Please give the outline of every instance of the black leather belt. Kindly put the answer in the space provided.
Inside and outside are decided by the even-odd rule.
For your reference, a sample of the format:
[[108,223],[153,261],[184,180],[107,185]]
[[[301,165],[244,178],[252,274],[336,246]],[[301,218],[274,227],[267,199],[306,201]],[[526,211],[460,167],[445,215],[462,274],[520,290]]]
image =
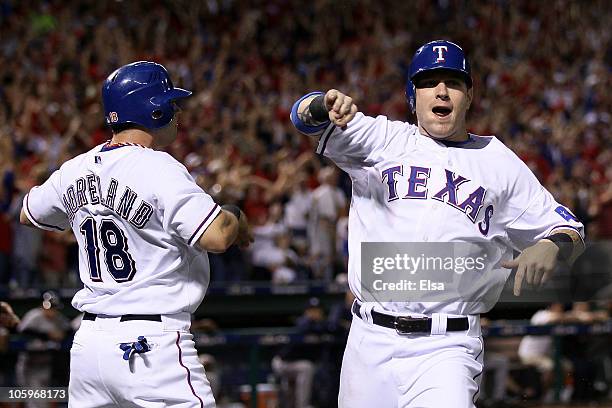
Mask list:
[[[161,322],[161,315],[158,314],[156,315],[132,314],[125,315],[121,315],[120,322],[136,320],[154,321]],[[84,314],[83,320],[89,320],[94,321],[98,315],[86,312]]]
[[[394,316],[382,313],[372,310],[371,314],[373,323],[380,326],[396,330],[400,334],[431,333],[432,319],[427,317]],[[447,318],[447,324],[446,331],[464,331],[469,329],[468,317],[462,317],[460,318]],[[363,318],[360,313],[360,304],[354,301],[352,308],[353,313],[363,320]]]

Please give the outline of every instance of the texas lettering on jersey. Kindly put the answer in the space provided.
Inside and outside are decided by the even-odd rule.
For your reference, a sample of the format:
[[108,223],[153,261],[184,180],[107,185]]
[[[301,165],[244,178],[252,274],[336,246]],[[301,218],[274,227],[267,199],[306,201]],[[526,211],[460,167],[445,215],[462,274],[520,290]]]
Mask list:
[[107,191],[103,193],[100,181],[100,177],[94,174],[88,174],[76,179],[76,181],[68,186],[62,196],[62,202],[66,212],[70,224],[72,225],[76,214],[81,208],[88,204],[95,205],[101,205],[111,210],[124,219],[129,221],[136,228],[141,229],[147,224],[154,212],[152,205],[142,199],[134,211],[135,204],[138,199],[138,195],[132,187],[126,185],[124,189],[118,194],[118,189],[119,183],[116,179],[111,178]]
[[[462,199],[465,196],[459,194],[460,186],[471,180],[461,175],[456,175],[452,171],[445,169],[446,180],[444,187],[431,196],[432,199],[440,201],[463,213],[469,218],[472,223],[475,223],[481,209],[484,205],[486,194],[486,188],[479,186]],[[428,199],[428,190],[427,186],[431,173],[431,168],[427,167],[414,166],[410,166],[410,172],[406,175],[408,184],[408,188],[404,195],[402,195],[401,199],[415,199],[419,200]],[[388,202],[394,201],[400,198],[400,194],[397,190],[398,177],[404,177],[404,165],[388,167],[381,172],[381,181],[387,185],[388,198]],[[493,204],[491,204],[486,207],[484,219],[478,223],[480,234],[487,236],[491,218],[494,212]]]

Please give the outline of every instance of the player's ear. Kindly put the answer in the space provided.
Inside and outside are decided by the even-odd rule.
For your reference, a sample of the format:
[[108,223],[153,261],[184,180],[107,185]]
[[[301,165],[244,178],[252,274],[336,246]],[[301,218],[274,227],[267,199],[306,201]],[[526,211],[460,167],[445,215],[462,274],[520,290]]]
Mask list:
[[466,110],[469,110],[470,107],[473,99],[473,87],[471,87],[467,89],[467,106]]

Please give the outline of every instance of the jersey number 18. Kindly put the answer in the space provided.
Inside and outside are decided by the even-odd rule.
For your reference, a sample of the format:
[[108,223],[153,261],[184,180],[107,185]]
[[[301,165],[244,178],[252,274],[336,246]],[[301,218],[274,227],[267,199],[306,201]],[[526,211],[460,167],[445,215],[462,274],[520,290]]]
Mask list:
[[101,282],[102,278],[100,268],[100,248],[99,241],[101,241],[103,250],[103,257],[108,271],[115,281],[120,282],[126,282],[132,280],[136,270],[134,260],[128,252],[128,246],[127,239],[124,233],[112,219],[102,219],[99,224],[99,240],[98,237],[98,227],[95,221],[92,217],[88,217],[80,224],[80,232],[84,235],[88,259],[89,270],[92,281]]

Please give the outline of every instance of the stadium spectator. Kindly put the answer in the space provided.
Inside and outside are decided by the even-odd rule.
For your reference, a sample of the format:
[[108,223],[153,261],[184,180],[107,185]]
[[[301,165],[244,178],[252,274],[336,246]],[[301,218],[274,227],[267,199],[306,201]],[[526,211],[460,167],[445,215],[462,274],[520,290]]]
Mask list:
[[29,177],[21,178],[17,185],[18,193],[12,203],[8,211],[14,236],[12,242],[13,246],[12,259],[12,283],[22,288],[34,287],[42,284],[38,260],[39,260],[42,254],[42,246],[44,231],[36,229],[28,228],[19,222],[19,215],[21,210],[23,198],[28,190],[38,184],[45,175],[41,168],[37,167],[30,172]]
[[[59,380],[53,377],[55,350],[60,348],[59,344],[64,340],[71,329],[70,321],[59,311],[64,306],[56,292],[48,291],[43,294],[42,305],[26,313],[18,326],[18,331],[30,338],[30,345],[27,350],[20,353],[18,357],[16,368],[17,381],[20,386],[38,388],[54,386],[53,380]],[[30,400],[26,402],[26,408],[46,407],[47,403],[43,401]]]
[[[518,354],[522,363],[526,365],[535,367],[541,375],[541,393],[544,401],[549,403],[553,401],[554,395],[552,387],[554,378],[554,368],[553,353],[554,349],[552,336],[540,336],[526,335],[521,341],[518,350]],[[537,311],[532,317],[530,323],[533,325],[546,325],[565,322],[564,306],[560,303],[553,303],[545,309]],[[564,370],[566,373],[570,370],[566,363]]]
[[306,174],[300,172],[296,177],[298,178],[288,194],[289,198],[284,207],[285,213],[284,223],[290,231],[293,242],[300,253],[304,254],[308,245],[307,234],[308,219],[310,210],[312,203],[312,193],[307,184]]
[[346,205],[346,198],[343,192],[338,186],[338,172],[336,168],[326,167],[319,170],[318,176],[320,184],[312,193],[312,204],[309,216],[309,231],[310,255],[313,262],[313,271],[315,278],[331,281],[333,279],[337,248],[336,239],[336,226]]
[[[320,348],[302,344],[288,344],[272,360],[272,368],[274,372],[281,380],[281,387],[286,397],[293,394],[293,399],[285,401],[285,405],[298,408],[306,408],[310,406],[312,394],[312,386],[317,364],[321,357],[321,352]],[[297,321],[296,327],[298,334],[305,336],[313,334],[320,335],[328,332],[323,309],[318,298],[311,298],[308,302],[302,315]],[[290,389],[290,382],[294,382],[294,388]]]

